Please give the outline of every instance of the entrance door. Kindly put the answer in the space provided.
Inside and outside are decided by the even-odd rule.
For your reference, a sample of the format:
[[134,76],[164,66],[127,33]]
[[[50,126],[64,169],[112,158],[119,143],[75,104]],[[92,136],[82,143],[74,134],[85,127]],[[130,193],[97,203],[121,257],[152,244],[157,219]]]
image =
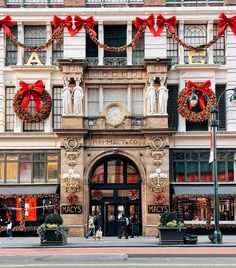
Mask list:
[[120,231],[121,225],[122,214],[129,217],[134,213],[139,221],[140,229],[139,235],[141,235],[141,193],[141,179],[138,171],[133,162],[126,158],[114,154],[112,157],[107,157],[101,160],[92,168],[90,176],[90,213],[95,215],[99,213],[103,214],[103,236],[118,236]]
[[122,204],[106,204],[105,207],[105,234],[108,236],[118,236],[120,231],[121,225],[122,214],[125,214],[125,206]]

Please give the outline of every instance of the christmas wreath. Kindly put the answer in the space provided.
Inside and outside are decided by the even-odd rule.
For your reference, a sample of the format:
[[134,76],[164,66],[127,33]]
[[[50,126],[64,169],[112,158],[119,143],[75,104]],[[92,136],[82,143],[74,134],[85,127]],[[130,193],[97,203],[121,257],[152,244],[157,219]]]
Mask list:
[[98,200],[96,201],[101,200],[103,199],[103,194],[101,190],[95,189],[97,190],[93,190],[91,194],[91,195],[92,200]]
[[[209,80],[202,84],[197,84],[191,81],[187,81],[187,86],[179,93],[177,103],[178,108],[178,112],[188,121],[193,122],[201,122],[209,119],[210,115],[210,110],[215,106],[216,102],[216,98],[215,94],[209,87],[211,86],[211,82]],[[197,109],[199,109],[199,112],[195,111],[193,111],[194,106],[193,108],[189,103],[189,99],[192,93],[192,88],[196,89],[195,90],[195,93],[198,97],[198,105]]]
[[139,199],[139,191],[135,189],[132,189],[130,190],[128,195],[130,200],[135,200]]
[[153,200],[155,204],[160,205],[164,202],[165,198],[163,193],[156,192],[154,195]]
[[[50,115],[52,100],[51,102],[51,97],[49,93],[43,88],[43,84],[42,80],[38,80],[35,84],[28,84],[22,81],[20,81],[20,88],[15,95],[13,102],[13,108],[16,115],[19,118],[24,122],[27,123],[35,123],[43,121]],[[32,114],[26,110],[31,99],[31,95],[32,97],[36,107],[36,113]]]

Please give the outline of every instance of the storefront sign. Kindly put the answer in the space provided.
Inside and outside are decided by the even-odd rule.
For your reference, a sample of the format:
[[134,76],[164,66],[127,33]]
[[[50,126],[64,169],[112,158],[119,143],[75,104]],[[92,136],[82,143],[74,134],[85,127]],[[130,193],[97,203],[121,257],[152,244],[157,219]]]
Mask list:
[[112,138],[110,139],[92,139],[91,142],[93,146],[132,146],[145,145],[145,140],[133,139],[116,139]]
[[167,212],[169,211],[169,206],[167,205],[148,205],[148,213],[151,214],[157,214]]
[[82,214],[82,206],[80,205],[70,205],[68,206],[61,206],[61,213],[64,214]]

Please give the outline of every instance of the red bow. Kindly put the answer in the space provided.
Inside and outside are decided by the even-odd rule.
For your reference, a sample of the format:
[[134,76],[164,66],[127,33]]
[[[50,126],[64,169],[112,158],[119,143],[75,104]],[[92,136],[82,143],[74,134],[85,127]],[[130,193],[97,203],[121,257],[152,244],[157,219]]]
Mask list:
[[157,18],[157,26],[159,27],[157,31],[156,32],[156,36],[160,36],[160,35],[162,32],[165,25],[166,22],[170,28],[172,32],[175,32],[176,20],[176,16],[173,16],[167,19],[165,19],[162,15],[158,15]]
[[[197,95],[198,96],[200,109],[203,110],[205,109],[205,99],[204,94],[208,95],[210,97],[211,93],[212,95],[212,90],[208,88],[211,86],[211,82],[212,81],[208,80],[206,82],[199,85],[191,81],[188,81],[187,84],[187,94],[191,95],[192,93],[192,87],[196,88],[195,89],[195,92]],[[190,104],[190,111],[193,108]]]
[[146,19],[142,19],[138,17],[136,17],[135,22],[135,26],[138,30],[142,25],[146,24],[149,28],[149,29],[152,33],[155,37],[156,36],[156,32],[154,28],[155,20],[155,18],[153,14],[152,14]]
[[22,110],[26,109],[30,101],[32,94],[36,107],[36,111],[39,112],[41,108],[41,103],[39,97],[39,95],[41,95],[44,89],[43,86],[43,82],[42,80],[39,80],[34,83],[35,84],[30,84],[23,82],[25,81],[20,81],[20,85],[19,94],[23,96],[23,101],[21,105]]
[[222,35],[227,27],[229,25],[234,34],[236,35],[236,16],[234,16],[230,18],[229,18],[222,12],[219,16],[220,21],[219,19],[218,22],[219,27],[218,31],[218,35]]
[[[53,19],[53,23],[55,28],[57,28],[61,23],[65,23],[66,26],[71,36],[73,36],[79,32],[83,26],[84,23],[88,23],[87,24],[89,28],[93,28],[94,26],[94,20],[93,16],[91,16],[88,18],[87,19],[83,19],[79,16],[74,16],[74,23],[75,29],[73,26],[73,21],[72,16],[67,16],[64,20],[59,18],[60,17],[54,16]],[[95,35],[96,37],[96,33],[94,31]]]
[[9,27],[12,27],[14,25],[13,21],[12,21],[10,16],[6,16],[4,19],[0,20],[0,31],[3,27],[7,36],[10,36],[11,32]]

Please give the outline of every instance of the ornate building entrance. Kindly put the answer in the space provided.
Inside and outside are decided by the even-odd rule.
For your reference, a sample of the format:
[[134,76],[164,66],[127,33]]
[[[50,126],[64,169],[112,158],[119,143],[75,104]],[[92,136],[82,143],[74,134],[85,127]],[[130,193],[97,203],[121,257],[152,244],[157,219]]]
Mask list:
[[141,178],[135,165],[132,161],[125,157],[117,155],[113,155],[102,159],[96,163],[91,172],[89,181],[90,187],[90,213],[98,214],[100,211],[103,219],[103,231],[105,236],[115,236],[119,234],[121,223],[122,213],[129,217],[133,214],[136,215],[140,224],[140,233],[142,229],[141,226],[142,221],[141,216]]

